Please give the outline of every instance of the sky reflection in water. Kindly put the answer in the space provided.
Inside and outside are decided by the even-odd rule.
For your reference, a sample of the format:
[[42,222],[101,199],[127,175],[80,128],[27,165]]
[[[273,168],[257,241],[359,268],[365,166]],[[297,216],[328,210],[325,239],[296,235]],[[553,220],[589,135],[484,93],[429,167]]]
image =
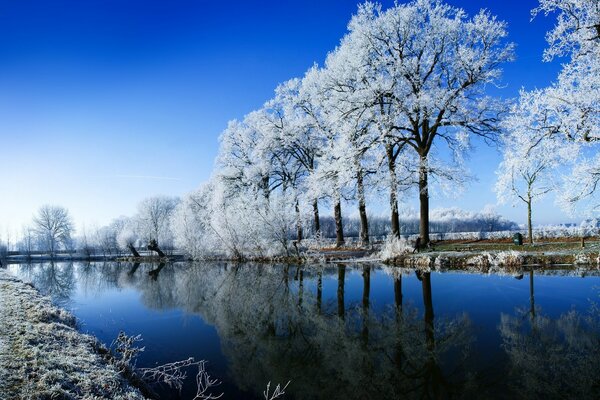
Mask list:
[[[584,279],[575,271],[535,272],[523,271],[523,276],[503,276],[453,272],[420,274],[406,270],[401,273],[378,265],[276,266],[218,263],[154,265],[123,263],[50,263],[10,266],[11,271],[51,296],[55,302],[72,310],[81,322],[81,329],[94,335],[109,346],[121,329],[130,335],[142,334],[145,349],[137,364],[142,367],[193,357],[208,360],[208,372],[224,382],[217,389],[226,393],[225,398],[261,398],[267,382],[291,382],[285,398],[314,399],[450,398],[599,398],[599,378],[595,375],[600,368],[600,312],[595,308],[600,280],[596,272],[588,272]],[[190,370],[190,378],[180,398],[193,398],[195,374]],[[178,394],[164,389],[165,398],[178,398]]]

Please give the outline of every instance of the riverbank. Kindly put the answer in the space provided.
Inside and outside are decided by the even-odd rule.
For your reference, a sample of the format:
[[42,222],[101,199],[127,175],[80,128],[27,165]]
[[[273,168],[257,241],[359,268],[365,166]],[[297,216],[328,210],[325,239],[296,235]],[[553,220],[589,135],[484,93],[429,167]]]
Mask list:
[[483,272],[490,267],[540,267],[563,266],[591,265],[596,266],[600,265],[600,252],[596,249],[580,249],[582,250],[556,251],[518,251],[512,250],[470,251],[441,251],[399,255],[395,257],[381,261],[389,265],[412,268],[453,269],[459,269],[473,267],[478,267]]
[[41,295],[35,288],[13,277],[7,272],[0,269],[0,398],[5,399],[29,398],[33,399],[50,398],[85,399],[144,399],[141,393],[122,377],[102,353],[106,354],[106,350],[94,337],[77,332],[75,318],[69,313],[52,305],[50,299]]

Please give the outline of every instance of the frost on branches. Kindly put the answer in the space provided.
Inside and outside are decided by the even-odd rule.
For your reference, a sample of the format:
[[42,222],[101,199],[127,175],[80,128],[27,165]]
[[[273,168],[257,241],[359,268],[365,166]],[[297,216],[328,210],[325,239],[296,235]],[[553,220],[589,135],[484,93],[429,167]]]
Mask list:
[[557,149],[566,146],[577,145],[580,151],[571,171],[564,176],[563,188],[558,195],[559,204],[571,211],[576,207],[583,204],[588,211],[596,211],[598,204],[594,197],[600,177],[600,170],[597,166],[600,159],[598,155],[597,143],[600,138],[600,7],[597,0],[541,0],[539,7],[533,11],[534,16],[542,13],[546,15],[557,14],[557,24],[547,35],[549,46],[543,56],[547,62],[559,57],[567,58],[555,83],[544,89],[521,95],[521,98],[528,96],[535,100],[539,112],[537,120],[532,125],[539,127],[543,135],[540,140],[551,142],[547,146]]
[[543,197],[555,188],[557,183],[555,178],[560,167],[570,162],[577,156],[578,150],[577,146],[569,143],[557,147],[554,141],[546,139],[548,124],[548,112],[539,91],[531,92],[521,91],[521,96],[518,103],[513,106],[510,114],[503,123],[506,133],[501,140],[503,147],[503,159],[497,171],[498,179],[495,189],[500,202],[525,203],[527,210],[528,240],[533,244],[532,215],[532,204]]

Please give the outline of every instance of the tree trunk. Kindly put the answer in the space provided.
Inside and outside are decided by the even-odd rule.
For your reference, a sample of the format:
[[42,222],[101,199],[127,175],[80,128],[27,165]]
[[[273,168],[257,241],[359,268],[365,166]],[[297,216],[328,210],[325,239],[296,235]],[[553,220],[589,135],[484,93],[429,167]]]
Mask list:
[[165,255],[160,249],[156,240],[152,239],[149,244],[148,243],[147,249],[151,251],[155,251],[158,255],[158,256],[162,258],[166,256]]
[[527,203],[528,217],[528,238],[530,245],[533,245],[532,223],[532,202],[531,197],[529,194]]
[[268,200],[270,196],[269,185],[269,178],[270,177],[266,176],[261,179],[261,189],[263,192],[263,194],[264,198]]
[[426,156],[420,156],[419,179],[419,190],[420,212],[420,247],[427,247],[429,243],[429,207],[428,184],[428,165]]
[[334,210],[334,214],[336,233],[336,247],[340,247],[344,245],[343,224],[342,220],[341,207],[341,200],[339,194],[335,200]]
[[134,244],[129,243],[128,242],[127,247],[130,251],[134,257],[139,258],[140,256],[140,255],[137,251],[133,245]]
[[297,199],[295,205],[296,219],[297,219],[296,223],[297,235],[297,242],[299,243],[302,241],[303,237],[303,230],[300,212],[299,202]]
[[360,221],[360,244],[364,246],[369,244],[368,220],[366,208],[365,194],[364,185],[363,172],[359,167],[357,178],[357,187],[358,201]]
[[318,200],[314,198],[313,202],[313,206],[314,226],[314,232],[316,237],[319,237],[321,232],[320,227],[320,222],[318,204]]
[[397,187],[396,166],[395,159],[393,151],[393,146],[390,144],[386,144],[385,148],[388,165],[388,169],[390,182],[390,198],[391,220],[391,231],[392,235],[398,238],[400,237],[400,228],[398,208],[397,193]]

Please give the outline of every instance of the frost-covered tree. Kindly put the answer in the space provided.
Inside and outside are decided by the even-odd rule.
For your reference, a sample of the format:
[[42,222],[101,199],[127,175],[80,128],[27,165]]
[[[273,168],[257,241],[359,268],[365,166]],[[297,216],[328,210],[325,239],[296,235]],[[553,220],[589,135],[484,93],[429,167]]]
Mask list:
[[179,201],[177,197],[159,196],[145,198],[138,204],[137,223],[138,232],[141,239],[148,243],[155,240],[159,245],[166,246],[172,246],[172,234],[170,224],[172,215]]
[[593,210],[598,206],[593,198],[600,180],[600,171],[597,167],[600,157],[597,150],[597,144],[600,139],[600,6],[597,0],[541,0],[539,7],[533,11],[534,15],[558,13],[556,26],[546,35],[549,45],[544,54],[544,61],[551,61],[557,57],[568,57],[568,62],[564,63],[556,82],[537,94],[544,103],[545,111],[543,117],[547,122],[545,139],[555,142],[558,147],[566,142],[578,144],[582,149],[581,157],[563,183],[564,190],[559,194],[559,200],[565,208],[570,208],[584,200],[590,201]]
[[357,202],[360,221],[360,240],[362,244],[369,244],[369,231],[366,201],[366,190],[370,182],[370,175],[374,174],[377,169],[378,134],[374,128],[370,109],[363,106],[358,107],[354,102],[357,88],[355,70],[349,67],[344,58],[348,47],[342,47],[329,55],[324,69],[312,68],[306,73],[304,88],[306,94],[327,111],[324,115],[326,125],[337,134],[335,146],[337,153],[333,167],[338,171],[338,177],[350,191]]
[[33,223],[35,232],[44,244],[46,250],[53,256],[55,252],[61,245],[65,248],[70,244],[71,238],[74,231],[74,225],[71,217],[67,209],[61,206],[43,205],[38,211],[33,219]]
[[547,121],[544,117],[547,113],[538,91],[530,92],[521,91],[519,102],[513,106],[510,114],[503,123],[506,133],[502,138],[503,152],[503,159],[497,171],[498,179],[495,189],[501,203],[508,201],[525,203],[527,210],[528,241],[533,245],[532,220],[532,204],[554,189],[556,183],[554,178],[557,174],[560,167],[573,160],[577,155],[577,147],[570,145],[557,146],[553,141],[546,138]]
[[452,151],[458,154],[464,150],[470,136],[491,138],[497,130],[498,113],[503,107],[485,95],[485,86],[498,80],[501,72],[500,65],[513,58],[513,46],[505,42],[506,33],[505,24],[483,10],[471,19],[460,9],[449,6],[437,0],[416,0],[406,4],[398,4],[384,11],[378,4],[364,3],[349,24],[349,32],[338,49],[349,66],[358,72],[357,84],[363,86],[353,94],[352,103],[370,108],[384,148],[390,176],[390,200],[392,212],[392,232],[399,235],[396,187],[396,159],[402,150],[413,151],[418,158],[418,184],[421,209],[421,242],[426,245],[429,240],[429,176],[432,172],[430,156],[433,145],[443,143]]
[[125,223],[120,230],[117,235],[117,243],[120,248],[125,251],[130,251],[135,258],[140,256],[136,248],[139,239],[138,230],[138,225],[136,220],[130,217]]
[[[275,97],[266,104],[270,112],[270,132],[269,143],[280,147],[283,152],[276,160],[286,160],[290,165],[289,169],[296,181],[294,186],[300,191],[305,187],[307,178],[314,173],[317,166],[317,162],[322,153],[322,144],[319,137],[316,133],[319,128],[317,124],[318,120],[314,119],[314,101],[305,89],[307,85],[307,77],[303,79],[292,79],[281,84],[275,89]],[[311,203],[313,218],[313,231],[318,236],[320,232],[320,223],[318,197],[313,198],[306,198],[305,201]]]

